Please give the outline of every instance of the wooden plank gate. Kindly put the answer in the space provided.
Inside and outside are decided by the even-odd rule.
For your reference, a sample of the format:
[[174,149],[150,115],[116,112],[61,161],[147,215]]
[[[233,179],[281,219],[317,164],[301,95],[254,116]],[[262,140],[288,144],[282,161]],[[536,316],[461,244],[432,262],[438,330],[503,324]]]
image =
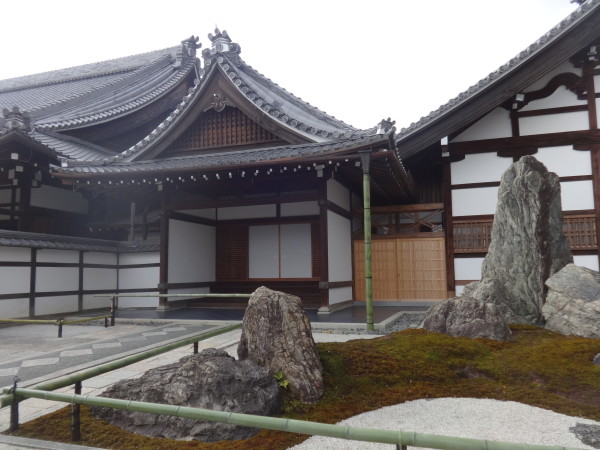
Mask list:
[[[446,274],[445,247],[445,240],[444,236],[416,237],[413,233],[412,237],[403,237],[393,236],[374,239],[372,243],[373,293],[373,301],[424,300],[435,300],[448,298]],[[365,301],[364,254],[364,240],[354,240],[354,264],[355,300]]]

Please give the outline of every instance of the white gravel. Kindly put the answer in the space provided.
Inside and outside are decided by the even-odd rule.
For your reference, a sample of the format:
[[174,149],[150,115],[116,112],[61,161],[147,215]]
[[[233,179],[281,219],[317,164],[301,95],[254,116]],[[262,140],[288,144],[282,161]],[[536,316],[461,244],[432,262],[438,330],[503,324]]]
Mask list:
[[[366,413],[344,420],[340,424],[356,427],[408,431],[431,434],[529,444],[560,446],[590,449],[595,448],[583,444],[569,429],[578,423],[600,426],[600,422],[565,415],[515,402],[506,402],[488,399],[452,398],[412,401]],[[395,449],[393,445],[369,443],[314,436],[292,449],[298,450],[357,449]],[[418,447],[408,446],[410,450]]]

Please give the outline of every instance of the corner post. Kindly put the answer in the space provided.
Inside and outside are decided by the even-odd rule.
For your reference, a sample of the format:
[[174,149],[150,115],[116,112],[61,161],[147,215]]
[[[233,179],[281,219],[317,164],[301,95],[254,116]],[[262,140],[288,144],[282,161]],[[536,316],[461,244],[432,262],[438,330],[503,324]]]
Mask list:
[[371,212],[370,172],[371,150],[364,150],[359,152],[363,174],[363,204],[364,226],[365,260],[365,285],[366,307],[367,330],[374,330],[373,309],[372,286],[372,251]]

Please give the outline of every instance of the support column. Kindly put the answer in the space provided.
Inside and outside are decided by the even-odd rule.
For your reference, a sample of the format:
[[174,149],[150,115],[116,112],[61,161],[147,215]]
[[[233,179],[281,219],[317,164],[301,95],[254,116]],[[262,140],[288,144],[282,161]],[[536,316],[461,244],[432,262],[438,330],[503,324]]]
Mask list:
[[367,330],[374,330],[373,308],[372,287],[372,272],[371,215],[370,173],[370,151],[360,151],[360,155],[363,172],[363,198],[364,232],[365,254],[365,286],[366,306]]
[[330,313],[329,300],[329,291],[328,287],[329,281],[329,273],[328,236],[328,223],[327,190],[327,183],[324,179],[320,184],[319,189],[319,256],[320,266],[319,270],[321,303],[319,311],[321,313]]
[[[159,294],[168,294],[168,263],[169,241],[169,224],[168,195],[167,186],[164,186],[162,191],[161,204],[160,235],[160,263],[159,282],[158,286],[159,290]],[[168,309],[168,297],[159,297],[159,309]]]

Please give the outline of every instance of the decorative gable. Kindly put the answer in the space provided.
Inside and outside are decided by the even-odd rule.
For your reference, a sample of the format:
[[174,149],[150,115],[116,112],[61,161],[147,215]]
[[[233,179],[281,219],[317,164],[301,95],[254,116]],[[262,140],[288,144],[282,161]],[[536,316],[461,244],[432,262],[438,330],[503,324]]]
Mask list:
[[252,146],[276,143],[286,143],[284,141],[252,120],[237,108],[232,106],[226,106],[219,110],[212,108],[202,113],[184,133],[170,147],[168,153],[171,157],[176,154],[188,154],[195,151],[225,147],[229,148],[252,145]]

